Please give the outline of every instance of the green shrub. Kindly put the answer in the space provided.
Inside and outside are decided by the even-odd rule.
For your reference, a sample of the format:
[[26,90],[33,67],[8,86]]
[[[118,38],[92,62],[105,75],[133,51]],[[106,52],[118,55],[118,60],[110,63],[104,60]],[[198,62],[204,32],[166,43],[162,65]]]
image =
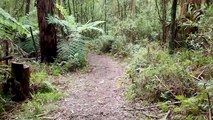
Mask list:
[[97,53],[107,53],[111,52],[112,48],[112,45],[114,41],[115,41],[113,36],[109,35],[104,35],[100,36],[96,39],[93,41],[89,41],[93,43],[92,44],[91,43],[90,48],[94,49]]
[[[133,56],[137,51],[138,53],[139,48],[140,49],[144,47],[140,44],[136,44],[127,42],[125,38],[126,37],[117,36],[115,40],[112,45],[112,49],[111,51],[114,56],[121,58],[133,57]],[[146,39],[142,40],[145,41],[140,43],[145,43],[146,45]]]
[[74,56],[70,57],[70,60],[62,62],[65,64],[63,66],[66,71],[73,71],[79,68],[81,68],[87,65],[87,63],[86,54],[80,54],[76,53]]
[[41,119],[43,113],[48,113],[54,110],[55,108],[56,110],[56,106],[51,102],[54,102],[58,100],[62,97],[62,93],[58,92],[52,92],[48,93],[38,93],[34,95],[33,94],[33,98],[32,100],[27,102],[22,105],[23,109],[22,111],[17,114],[16,115],[18,119]]
[[180,52],[171,57],[166,50],[163,51],[159,48],[155,48],[141,49],[136,53],[130,61],[130,64],[127,69],[127,73],[128,79],[130,79],[135,86],[131,90],[135,95],[135,96],[140,98],[149,102],[163,101],[167,100],[174,99],[176,95],[181,95],[189,97],[195,94],[198,90],[197,84],[194,79],[202,72],[204,66],[208,65],[210,67],[199,77],[203,77],[205,79],[209,79],[213,75],[210,68],[212,68],[211,63],[213,63],[212,57],[204,57],[204,53],[197,51],[188,51]]
[[35,72],[31,73],[31,77],[30,80],[32,83],[40,83],[47,80],[48,74],[46,72],[42,71],[38,72]]
[[4,108],[5,101],[3,97],[2,97],[0,93],[0,114],[4,112],[5,111]]
[[56,87],[51,83],[47,81],[43,81],[45,82],[41,82],[38,87],[38,90],[35,92],[44,93],[48,93],[56,91]]

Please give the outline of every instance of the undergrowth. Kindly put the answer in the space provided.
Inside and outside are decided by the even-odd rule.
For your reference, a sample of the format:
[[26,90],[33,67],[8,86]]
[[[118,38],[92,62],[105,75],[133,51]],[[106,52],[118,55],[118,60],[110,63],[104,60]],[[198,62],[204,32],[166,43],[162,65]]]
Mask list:
[[[2,116],[1,115],[0,119],[4,119],[8,117],[6,115],[8,111],[11,111],[14,116],[12,117],[16,117],[18,119],[42,119],[42,117],[46,115],[50,112],[57,108],[56,107],[53,102],[55,102],[62,98],[64,94],[62,93],[60,89],[57,88],[57,84],[55,84],[53,79],[57,79],[60,75],[62,75],[64,70],[58,64],[54,64],[50,65],[40,64],[36,62],[31,62],[31,71],[30,84],[31,98],[25,102],[19,105],[11,101],[10,96],[8,96],[1,94],[0,99],[0,113]],[[51,80],[49,76],[53,76]]]
[[34,95],[33,96],[32,100],[27,102],[28,103],[23,104],[22,107],[23,109],[16,115],[18,119],[42,119],[42,117],[43,117],[54,110],[55,108],[56,110],[56,105],[52,104],[54,102],[60,99],[63,94],[60,92],[56,92],[40,93],[40,92]]
[[[175,106],[174,110],[177,118],[181,113],[182,120],[185,117],[194,118],[193,116],[201,115],[203,111],[204,112],[208,111],[209,106],[208,104],[207,93],[211,99],[211,92],[208,90],[213,88],[212,82],[213,78],[213,60],[212,56],[203,53],[203,51],[198,51],[182,50],[173,55],[169,55],[167,50],[162,49],[158,44],[151,44],[144,48],[140,48],[133,56],[129,61],[129,66],[128,64],[126,75],[131,84],[126,92],[126,96],[130,99],[139,98],[150,103],[162,102],[171,101],[181,101],[181,106]],[[205,88],[204,82],[207,86]]]

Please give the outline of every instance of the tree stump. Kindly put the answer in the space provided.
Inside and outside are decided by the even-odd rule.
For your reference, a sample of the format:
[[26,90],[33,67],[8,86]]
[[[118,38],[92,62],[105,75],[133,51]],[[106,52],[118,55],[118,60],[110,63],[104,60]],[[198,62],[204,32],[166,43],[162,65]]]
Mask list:
[[28,98],[29,96],[30,98],[30,71],[29,66],[23,65],[25,64],[13,62],[11,65],[12,69],[12,76],[14,79],[14,84],[12,84],[12,88],[16,96],[14,98],[15,101],[22,101]]

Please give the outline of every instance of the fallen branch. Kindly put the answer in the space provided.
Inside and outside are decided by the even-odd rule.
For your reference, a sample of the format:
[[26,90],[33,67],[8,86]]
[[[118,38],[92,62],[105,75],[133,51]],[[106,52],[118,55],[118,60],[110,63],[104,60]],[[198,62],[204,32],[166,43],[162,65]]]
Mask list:
[[171,113],[172,113],[170,109],[166,114],[164,118],[160,119],[161,120],[170,120],[171,118]]
[[162,85],[171,93],[173,97],[177,97],[176,96],[164,83],[158,78],[159,77],[155,75],[156,78],[160,83]]
[[202,81],[202,79],[200,79],[192,75],[190,75],[191,77],[199,81]]
[[[125,109],[125,110],[132,111],[137,110],[138,111],[142,111],[153,108],[160,108],[161,105],[159,104],[155,105],[154,105],[141,108]],[[175,101],[177,102],[165,103],[168,104],[169,106],[173,105],[176,105],[182,103],[179,101]]]
[[158,116],[153,115],[145,113],[146,112],[143,112],[141,113],[147,117],[151,118],[160,119],[160,117]]
[[13,59],[13,56],[6,56],[2,58],[0,58],[0,61],[9,60],[9,59]]

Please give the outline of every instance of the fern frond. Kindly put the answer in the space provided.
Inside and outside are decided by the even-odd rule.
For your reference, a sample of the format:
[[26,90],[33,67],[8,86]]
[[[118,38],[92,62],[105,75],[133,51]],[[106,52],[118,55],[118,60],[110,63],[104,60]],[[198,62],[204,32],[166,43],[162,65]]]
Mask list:
[[70,27],[69,23],[65,20],[61,20],[57,17],[51,16],[49,15],[47,18],[47,20],[49,24],[53,24],[57,26],[62,27],[65,33],[68,33],[70,31]]
[[83,41],[79,40],[73,40],[71,41],[63,41],[59,43],[58,48],[59,55],[58,55],[61,61],[68,61],[68,60],[73,58],[76,54],[84,55],[86,50],[85,49],[85,45]]
[[29,31],[21,24],[14,18],[8,13],[1,8],[0,9],[0,22],[1,26],[3,26],[7,28],[12,29],[14,31],[16,31],[22,34],[29,34]]
[[87,30],[94,30],[99,32],[103,34],[104,32],[104,30],[100,28],[96,27],[99,25],[105,23],[105,21],[96,21],[94,22],[88,23],[84,25],[83,25],[80,27],[78,27],[78,32],[81,32]]

